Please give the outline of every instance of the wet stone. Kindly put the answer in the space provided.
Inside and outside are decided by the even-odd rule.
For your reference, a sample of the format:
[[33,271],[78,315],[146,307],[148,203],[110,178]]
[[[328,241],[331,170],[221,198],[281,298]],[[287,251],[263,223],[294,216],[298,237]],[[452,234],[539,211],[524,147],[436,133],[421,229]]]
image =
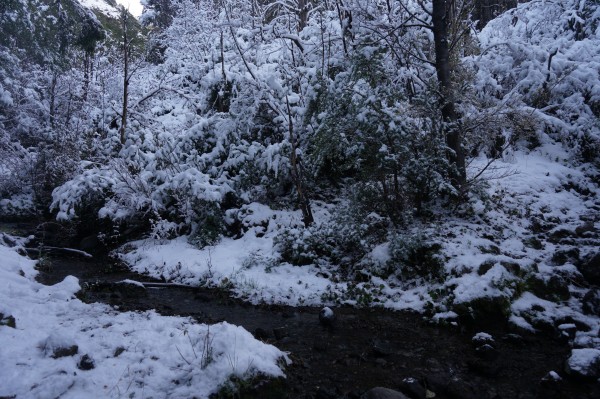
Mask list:
[[413,399],[426,399],[426,390],[416,378],[408,377],[410,378],[404,378],[400,384],[399,389],[404,393]]
[[595,232],[594,222],[590,221],[586,221],[583,225],[578,226],[575,230],[576,234],[581,237],[585,236],[589,233],[591,233]]
[[481,399],[481,397],[476,391],[472,385],[462,380],[451,380],[446,389],[446,393],[448,398],[453,399]]
[[326,327],[331,327],[335,324],[336,318],[335,314],[332,309],[328,307],[324,307],[319,313],[319,320],[320,324]]
[[295,318],[297,316],[296,312],[290,311],[284,311],[281,316],[286,319],[293,318]]
[[116,348],[113,355],[115,357],[117,357],[125,351],[125,348],[120,346]]
[[76,345],[71,345],[73,346],[65,347],[60,347],[55,349],[51,357],[56,359],[57,358],[72,356],[76,355],[78,352],[78,346]]
[[91,370],[95,368],[95,364],[92,358],[87,354],[86,354],[81,357],[77,367],[81,370],[86,371]]
[[317,390],[316,395],[316,399],[337,399],[339,396],[334,388],[326,387],[319,387]]
[[371,348],[374,355],[380,357],[385,357],[391,355],[393,352],[391,348],[388,343],[381,341],[374,341]]
[[279,328],[274,328],[273,331],[274,335],[277,340],[280,340],[289,335],[288,329],[285,327],[277,327]]
[[577,266],[579,270],[587,282],[591,284],[600,285],[600,252],[589,256],[580,262]]
[[592,288],[585,294],[582,300],[582,308],[584,313],[590,315],[600,316],[600,289],[596,288]]
[[560,250],[556,251],[552,257],[551,262],[555,265],[563,265],[568,262],[572,263],[576,263],[579,259],[580,255],[580,252],[578,248],[573,248],[569,249]]
[[390,389],[381,387],[377,387],[368,391],[361,395],[360,399],[409,399],[405,395],[397,391]]
[[485,359],[474,358],[476,359],[470,359],[466,362],[470,370],[475,373],[485,377],[495,377],[499,374],[500,370],[500,366],[493,361],[483,360]]
[[484,360],[492,361],[498,358],[498,352],[494,347],[489,344],[484,344],[479,346],[475,349],[476,355],[480,358]]
[[262,328],[259,327],[254,330],[254,334],[253,334],[256,339],[263,340],[263,341],[267,340],[271,338],[271,334],[266,330]]
[[520,346],[522,346],[526,344],[525,339],[521,335],[514,333],[508,333],[502,337],[502,341],[515,345]]
[[322,340],[318,340],[313,343],[313,349],[318,352],[326,352],[329,348],[329,346],[327,342]]

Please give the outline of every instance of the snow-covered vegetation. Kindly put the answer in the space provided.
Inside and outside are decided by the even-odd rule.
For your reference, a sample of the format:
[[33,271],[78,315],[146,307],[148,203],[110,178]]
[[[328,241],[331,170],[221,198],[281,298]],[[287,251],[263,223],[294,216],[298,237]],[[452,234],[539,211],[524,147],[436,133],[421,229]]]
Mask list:
[[[600,309],[598,268],[600,236],[600,7],[597,0],[498,1],[498,15],[490,21],[475,21],[480,0],[277,1],[221,0],[216,2],[147,0],[140,21],[150,31],[144,52],[126,40],[127,25],[119,31],[124,37],[121,47],[101,45],[102,36],[73,32],[68,46],[47,52],[46,59],[69,54],[79,61],[66,65],[55,62],[30,63],[8,43],[0,43],[0,137],[3,144],[0,165],[0,215],[35,213],[36,206],[64,223],[79,223],[84,234],[97,233],[133,270],[180,283],[222,287],[252,302],[373,306],[416,310],[446,324],[501,319],[522,330],[563,332],[576,325],[571,339],[576,350],[599,347]],[[9,13],[0,22],[10,24]]]

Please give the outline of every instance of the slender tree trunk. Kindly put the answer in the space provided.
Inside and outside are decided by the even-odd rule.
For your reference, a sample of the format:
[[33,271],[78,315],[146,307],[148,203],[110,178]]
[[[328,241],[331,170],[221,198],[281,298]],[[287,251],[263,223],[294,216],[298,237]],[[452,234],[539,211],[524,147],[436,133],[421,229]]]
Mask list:
[[129,48],[127,26],[127,15],[125,10],[123,10],[122,20],[123,28],[123,46],[124,60],[123,83],[123,93],[122,112],[121,116],[120,139],[121,144],[124,145],[126,139],[126,135],[125,135],[127,123],[128,100],[129,70]]
[[314,219],[310,203],[303,186],[302,178],[298,163],[296,151],[296,144],[292,119],[290,105],[286,96],[286,101],[288,117],[289,139],[291,146],[291,156],[290,158],[292,178],[296,187],[301,210],[303,215],[303,221],[306,227],[310,226],[314,221]]
[[50,98],[49,111],[50,125],[53,129],[55,127],[56,107],[56,93],[57,77],[57,73],[53,72],[50,90]]
[[310,0],[298,0],[298,20],[299,18],[298,27],[298,32],[302,31],[306,26],[307,22],[308,14],[308,5]]
[[460,131],[457,125],[460,116],[456,110],[452,93],[451,66],[449,48],[449,34],[448,30],[450,19],[449,11],[453,0],[433,0],[432,18],[436,61],[435,59],[435,65],[441,92],[442,115],[447,144],[450,150],[449,159],[452,166],[456,168],[456,173],[453,173],[452,180],[452,184],[457,190],[461,191],[466,183],[466,177],[465,156],[461,144]]

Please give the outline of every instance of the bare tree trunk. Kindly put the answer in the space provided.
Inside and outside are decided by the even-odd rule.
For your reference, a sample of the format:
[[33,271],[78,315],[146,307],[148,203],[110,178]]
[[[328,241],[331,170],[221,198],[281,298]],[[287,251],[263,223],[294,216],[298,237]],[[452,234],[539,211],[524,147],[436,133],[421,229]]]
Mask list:
[[298,17],[299,21],[298,26],[298,32],[302,31],[306,26],[307,22],[308,14],[308,9],[309,1],[311,0],[298,0]]
[[435,63],[436,70],[441,92],[442,115],[447,144],[450,150],[449,158],[450,162],[456,169],[456,173],[453,173],[452,180],[453,186],[460,192],[463,188],[466,182],[466,178],[465,155],[461,145],[460,132],[457,125],[459,119],[459,115],[455,107],[452,91],[451,68],[449,46],[449,36],[448,29],[450,22],[450,8],[454,0],[433,0],[432,17],[435,51],[436,58]]
[[85,51],[84,60],[84,81],[83,102],[87,102],[89,87],[92,71],[92,53],[88,51]]
[[128,100],[129,70],[129,46],[128,39],[127,18],[127,13],[125,9],[123,9],[122,14],[123,40],[124,65],[123,78],[123,93],[122,112],[121,117],[120,138],[120,142],[123,146],[125,144],[126,136],[125,135],[127,123]]
[[50,98],[49,111],[50,125],[53,129],[55,127],[56,107],[56,93],[57,77],[57,73],[53,72],[51,84],[50,89]]
[[314,219],[309,201],[304,189],[302,179],[301,173],[299,169],[296,151],[296,144],[290,106],[286,95],[286,101],[288,117],[289,139],[291,146],[291,155],[290,159],[292,178],[296,187],[301,210],[303,215],[303,221],[306,227],[310,226],[314,221]]

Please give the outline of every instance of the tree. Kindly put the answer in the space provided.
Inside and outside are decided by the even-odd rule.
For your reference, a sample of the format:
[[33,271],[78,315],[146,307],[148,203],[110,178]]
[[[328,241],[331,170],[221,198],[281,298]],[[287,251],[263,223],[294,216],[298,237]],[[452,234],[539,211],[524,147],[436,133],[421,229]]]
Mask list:
[[450,40],[449,31],[452,15],[452,10],[455,5],[455,0],[432,0],[432,11],[431,15],[432,23],[432,29],[434,36],[435,58],[435,66],[440,89],[440,102],[442,115],[447,142],[450,151],[449,158],[450,162],[456,169],[453,174],[453,185],[459,192],[463,189],[466,182],[465,154],[461,144],[460,131],[457,125],[460,117],[455,107],[453,96],[452,69],[449,44]]
[[121,9],[121,25],[123,32],[122,41],[123,63],[123,93],[120,131],[120,143],[124,146],[126,138],[127,116],[128,108],[129,84],[131,77],[129,70],[129,63],[131,51],[131,39],[129,38],[128,19],[129,14],[123,6]]

